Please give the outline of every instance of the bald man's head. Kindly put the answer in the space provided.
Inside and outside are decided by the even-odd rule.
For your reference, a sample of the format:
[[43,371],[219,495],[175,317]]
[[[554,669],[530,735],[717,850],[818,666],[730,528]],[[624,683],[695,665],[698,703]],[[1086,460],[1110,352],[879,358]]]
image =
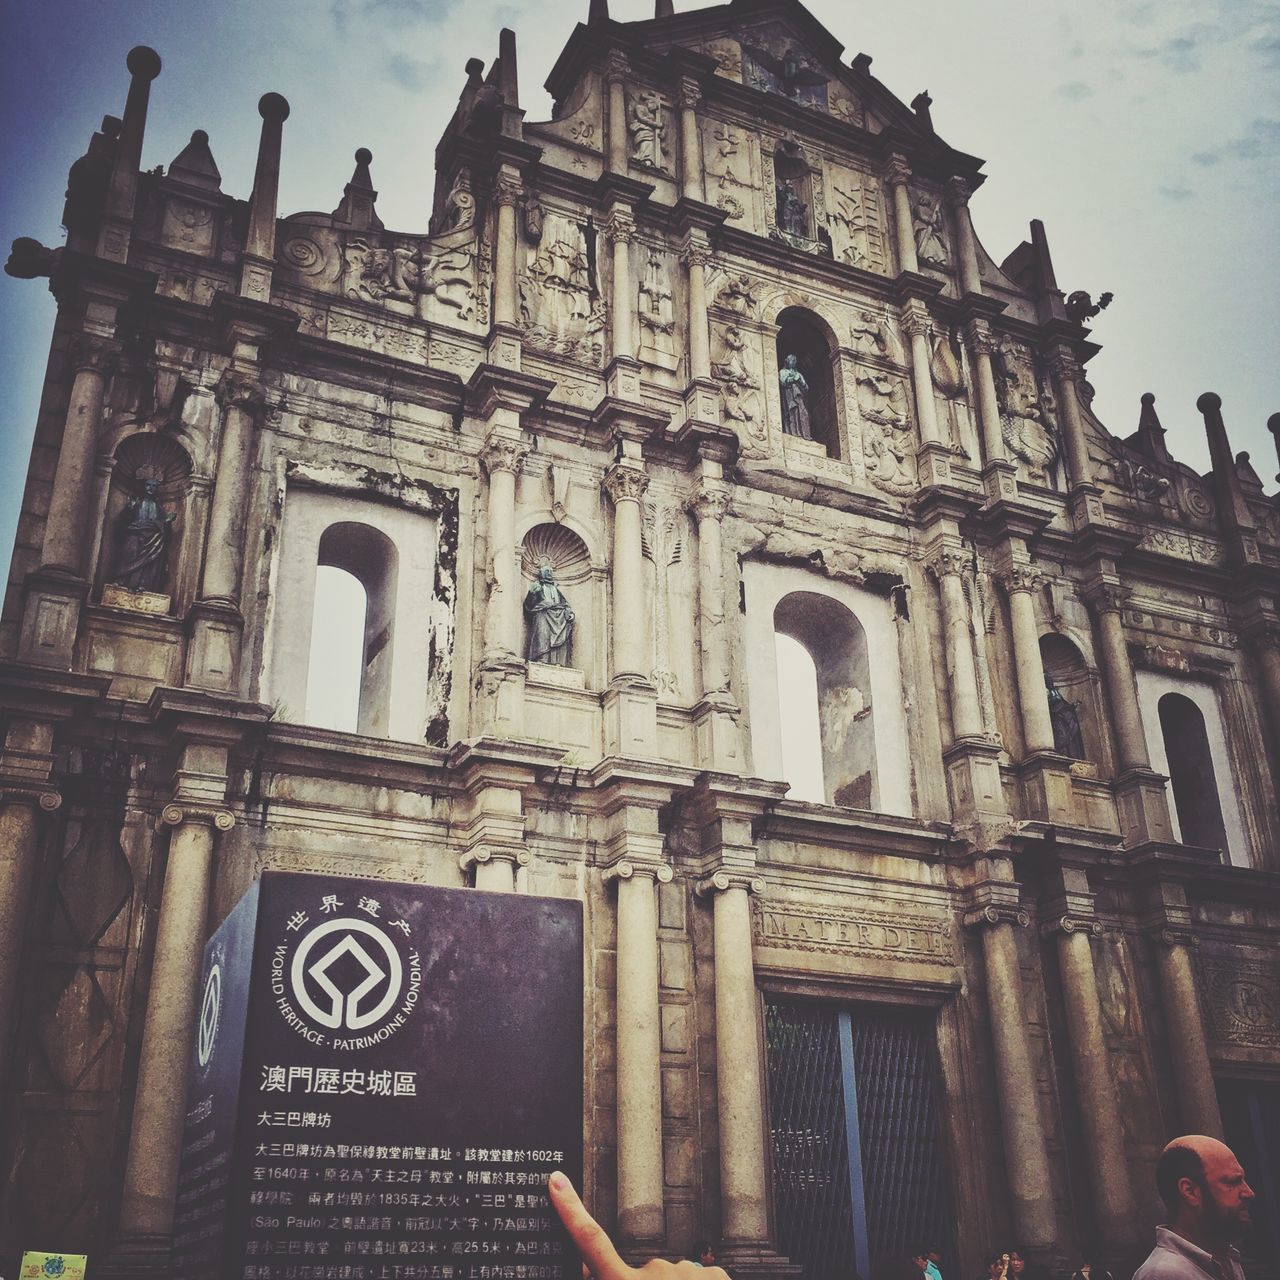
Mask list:
[[1160,1156],[1156,1169],[1157,1188],[1168,1211],[1171,1225],[1185,1227],[1225,1245],[1236,1239],[1252,1223],[1248,1206],[1253,1197],[1242,1168],[1231,1149],[1217,1139],[1203,1135],[1186,1135],[1170,1141]]

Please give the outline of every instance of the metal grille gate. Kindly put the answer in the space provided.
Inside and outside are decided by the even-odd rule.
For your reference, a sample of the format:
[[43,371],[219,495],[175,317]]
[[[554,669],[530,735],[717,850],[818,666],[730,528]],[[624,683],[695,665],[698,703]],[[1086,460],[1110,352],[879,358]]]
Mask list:
[[918,1018],[897,1013],[768,1000],[765,1017],[776,1219],[780,1250],[804,1266],[806,1280],[868,1280],[871,1259],[884,1256],[904,1258],[925,1241],[949,1248],[951,1236],[945,1170],[937,1135],[936,1091],[929,1028]]

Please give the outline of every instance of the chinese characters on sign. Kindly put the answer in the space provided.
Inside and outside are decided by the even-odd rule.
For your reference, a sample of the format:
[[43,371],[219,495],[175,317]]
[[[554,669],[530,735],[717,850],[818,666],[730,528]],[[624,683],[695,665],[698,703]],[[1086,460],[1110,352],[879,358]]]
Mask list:
[[268,872],[225,921],[206,949],[204,999],[193,1063],[175,1240],[177,1277],[252,1280],[570,1280],[578,1271],[545,1194],[546,1177],[556,1167],[581,1176],[581,913],[574,902]]

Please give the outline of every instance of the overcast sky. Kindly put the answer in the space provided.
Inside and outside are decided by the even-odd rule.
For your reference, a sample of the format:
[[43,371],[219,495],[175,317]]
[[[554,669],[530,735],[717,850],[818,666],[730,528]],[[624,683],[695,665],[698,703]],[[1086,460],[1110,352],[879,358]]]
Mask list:
[[[1141,392],[1152,390],[1174,454],[1202,470],[1209,464],[1195,398],[1206,389],[1219,392],[1234,449],[1249,451],[1270,488],[1278,465],[1265,419],[1279,408],[1280,6],[1254,0],[901,0],[885,3],[815,0],[810,9],[853,54],[871,53],[874,73],[904,101],[928,88],[937,130],[950,144],[986,159],[989,180],[972,202],[978,235],[998,262],[1025,236],[1031,217],[1045,221],[1061,287],[1116,294],[1093,333],[1105,349],[1089,366],[1097,413],[1121,437],[1135,428]],[[379,213],[390,228],[421,232],[429,213],[433,147],[455,103],[469,55],[492,59],[503,24],[518,32],[522,101],[529,119],[547,118],[551,103],[540,86],[579,13],[568,5],[472,0],[221,0],[8,2],[0,42],[0,95],[4,180],[0,187],[0,245],[27,235],[57,246],[66,172],[105,113],[121,114],[127,86],[124,56],[134,43],[152,44],[165,66],[153,87],[143,166],[167,165],[198,127],[208,131],[226,192],[248,197],[258,131],[257,98],[268,89],[285,94],[293,108],[285,127],[280,212],[335,207],[359,145],[371,147]],[[0,278],[0,559],[12,543],[54,307],[43,282]],[[650,17],[643,0],[611,0],[614,18]]]

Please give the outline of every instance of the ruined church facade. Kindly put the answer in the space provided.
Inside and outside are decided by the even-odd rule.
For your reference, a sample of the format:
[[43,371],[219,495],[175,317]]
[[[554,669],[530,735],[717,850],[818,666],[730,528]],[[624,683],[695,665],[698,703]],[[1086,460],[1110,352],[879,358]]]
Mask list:
[[[1200,398],[1214,466],[1204,477],[1171,458],[1150,396],[1124,439],[1091,412],[1092,298],[1059,290],[1042,227],[999,263],[980,244],[967,210],[982,164],[936,135],[926,93],[907,106],[793,0],[751,0],[621,24],[596,0],[551,71],[552,120],[524,119],[512,32],[488,67],[476,59],[436,151],[435,203],[425,232],[384,226],[366,150],[333,213],[280,213],[276,189],[289,106],[267,93],[251,198],[227,195],[203,131],[161,172],[139,167],[156,54],[135,48],[124,115],[106,120],[70,173],[62,249],[17,241],[7,271],[48,282],[60,305],[0,629],[0,1251],[6,1264],[38,1237],[102,1260],[95,1274],[166,1274],[202,941],[263,869],[300,870],[581,899],[586,914],[585,1197],[629,1257],[676,1256],[708,1237],[736,1275],[834,1277],[932,1242],[969,1275],[1000,1241],[1059,1272],[1092,1253],[1120,1260],[1150,1237],[1155,1156],[1175,1132],[1223,1133],[1273,1188],[1256,1256],[1275,1258],[1280,1167],[1280,505],[1229,445],[1217,396]],[[312,633],[325,626],[321,569],[342,571],[364,594],[358,709],[340,729],[317,725]]]

